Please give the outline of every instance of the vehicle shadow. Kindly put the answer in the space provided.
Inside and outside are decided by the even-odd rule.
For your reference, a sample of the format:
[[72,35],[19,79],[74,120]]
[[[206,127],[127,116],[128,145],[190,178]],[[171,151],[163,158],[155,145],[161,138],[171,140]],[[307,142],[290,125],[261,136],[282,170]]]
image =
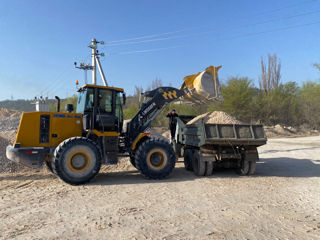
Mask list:
[[[286,177],[299,178],[320,177],[320,164],[317,164],[308,159],[282,158],[261,158],[259,162],[257,162],[255,174],[250,176],[240,176],[232,169],[214,169],[214,172],[212,176],[202,177],[200,178],[207,178],[211,179],[216,178],[248,178],[271,177]],[[198,179],[199,177],[194,175],[193,172],[187,171],[179,164],[174,170],[168,179],[160,180],[149,180],[142,177],[137,170],[129,171],[110,172],[100,173],[94,182],[90,183],[90,185],[107,185],[130,184],[137,184],[152,183],[156,184],[160,183],[171,182],[192,181]]]
[[303,178],[310,177],[320,177],[320,164],[318,164],[319,160],[313,161],[309,159],[301,159],[281,157],[279,158],[261,158],[257,164],[256,173],[254,176],[259,177],[267,176],[286,177],[299,177]]
[[283,150],[265,150],[258,153],[263,154],[274,153],[285,152],[291,152],[298,151],[309,150],[313,150],[317,147],[304,147],[302,148],[291,149]]
[[148,183],[148,184],[152,183],[156,184],[169,182],[192,181],[196,179],[198,177],[193,174],[193,172],[187,171],[182,167],[176,167],[172,173],[168,178],[161,180],[152,180],[144,178],[139,172],[138,170],[124,171],[119,170],[118,172],[103,172],[98,174],[94,182],[89,183],[89,185],[108,185],[131,184],[143,184]]
[[[210,179],[219,178],[241,178],[278,177],[306,178],[313,177],[320,177],[320,160],[299,159],[291,158],[282,157],[278,158],[261,158],[259,162],[257,162],[256,171],[254,175],[250,176],[238,176],[233,169],[214,169],[213,176],[201,177]],[[110,185],[133,184],[143,184],[147,183],[158,184],[169,182],[194,181],[200,177],[194,175],[194,173],[186,170],[180,160],[172,174],[168,178],[161,180],[150,180],[145,178],[136,170],[122,170],[110,172],[104,171],[99,173],[94,181],[87,185]],[[29,171],[25,172],[23,171],[12,174],[8,173],[0,174],[0,181],[5,180],[18,181],[56,179],[56,176],[46,171],[35,172]]]

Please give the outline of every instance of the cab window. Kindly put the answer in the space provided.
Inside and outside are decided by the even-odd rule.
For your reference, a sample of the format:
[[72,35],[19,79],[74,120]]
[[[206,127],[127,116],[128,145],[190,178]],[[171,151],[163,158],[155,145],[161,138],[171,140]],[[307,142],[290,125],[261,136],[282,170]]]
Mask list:
[[103,113],[112,113],[112,92],[111,90],[103,89],[99,89],[98,92],[98,112]]
[[115,113],[117,118],[119,122],[122,122],[123,120],[123,115],[122,106],[121,95],[119,91],[116,96],[116,111]]

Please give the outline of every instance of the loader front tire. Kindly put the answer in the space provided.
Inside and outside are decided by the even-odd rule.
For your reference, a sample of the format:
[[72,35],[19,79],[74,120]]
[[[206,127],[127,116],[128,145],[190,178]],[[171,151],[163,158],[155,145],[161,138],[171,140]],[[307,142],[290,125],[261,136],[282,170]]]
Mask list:
[[102,160],[101,153],[97,144],[93,141],[87,138],[79,137],[74,137],[66,140],[59,144],[54,153],[53,163],[52,164],[54,173],[63,181],[69,184],[74,185],[79,185],[87,183],[93,179],[98,173],[100,169]]
[[46,160],[44,161],[47,168],[49,172],[54,173],[53,171],[52,162],[53,161]]
[[133,150],[131,153],[130,151],[129,158],[130,162],[132,165],[132,166],[136,168],[135,157],[135,153]]
[[137,168],[143,176],[149,179],[161,179],[165,178],[170,175],[174,168],[175,167],[176,157],[175,153],[172,147],[167,140],[160,138],[155,137],[151,137],[146,140],[140,145],[136,151],[135,156],[135,164]]

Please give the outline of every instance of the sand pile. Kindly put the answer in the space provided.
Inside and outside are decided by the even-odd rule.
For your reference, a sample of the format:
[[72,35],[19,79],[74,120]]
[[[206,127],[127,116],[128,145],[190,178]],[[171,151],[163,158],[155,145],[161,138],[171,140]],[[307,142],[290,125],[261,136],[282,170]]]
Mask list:
[[22,113],[21,111],[11,110],[3,108],[0,108],[0,172],[15,172],[21,169],[24,169],[25,167],[19,164],[15,163],[11,161],[6,158],[6,147],[11,144],[11,146],[14,142],[16,135],[17,130],[19,125],[20,119]]
[[203,123],[220,124],[239,124],[243,123],[241,122],[230,115],[222,111],[216,111],[212,112],[208,112],[204,114],[198,116],[194,118],[186,124],[193,124],[198,122],[199,121],[203,120],[205,122]]
[[0,119],[6,118],[10,117],[8,118],[20,118],[20,117],[22,113],[21,111],[7,109],[5,108],[0,108]]
[[4,131],[15,130],[17,129],[19,125],[20,119],[22,113],[21,111],[11,110],[3,108],[0,108],[0,131]]
[[1,132],[0,135],[0,173],[3,172],[15,172],[22,169],[25,169],[25,167],[20,164],[18,164],[7,159],[6,156],[6,147],[14,142],[15,136],[15,131],[9,131],[7,132]]

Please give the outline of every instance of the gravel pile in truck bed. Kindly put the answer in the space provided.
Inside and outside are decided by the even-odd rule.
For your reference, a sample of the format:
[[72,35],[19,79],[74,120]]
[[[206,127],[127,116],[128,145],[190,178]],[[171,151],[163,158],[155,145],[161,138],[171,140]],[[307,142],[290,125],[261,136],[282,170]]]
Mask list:
[[204,123],[213,124],[242,124],[242,122],[236,119],[230,115],[222,111],[215,111],[213,112],[208,112],[204,114],[198,116],[189,121],[187,124],[193,124],[198,122],[199,121],[204,120]]

